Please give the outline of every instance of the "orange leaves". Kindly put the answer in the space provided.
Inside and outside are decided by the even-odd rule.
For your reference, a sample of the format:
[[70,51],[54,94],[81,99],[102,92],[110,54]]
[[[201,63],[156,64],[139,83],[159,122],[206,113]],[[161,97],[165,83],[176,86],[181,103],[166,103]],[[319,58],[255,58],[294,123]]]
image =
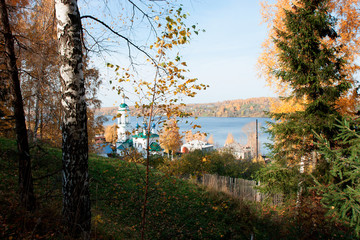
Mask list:
[[[185,141],[187,142],[191,142],[189,141],[195,140],[206,141],[206,134],[204,133],[202,133],[198,131],[194,133],[190,130],[186,132],[185,137]],[[193,129],[201,127],[198,125],[193,125]]]
[[305,100],[301,102],[301,101],[293,99],[291,99],[287,101],[271,101],[271,111],[274,113],[289,113],[299,111],[303,111],[304,109],[304,103],[306,103],[306,101]]
[[226,138],[225,145],[234,143],[235,141],[233,135],[230,133],[228,133],[227,140]]
[[117,126],[116,124],[112,124],[114,125],[107,126],[105,130],[105,135],[104,133],[106,141],[111,143],[115,143],[117,139]]
[[182,36],[186,36],[186,30],[183,30],[178,33]]
[[[360,66],[357,60],[360,55],[360,24],[360,9],[359,11],[360,0],[330,0],[328,4],[332,14],[337,20],[336,31],[339,37],[335,40],[329,39],[323,39],[324,44],[339,47],[339,54],[343,55],[346,63],[342,70],[342,74],[346,75],[349,81],[353,82],[354,76],[359,70]],[[260,76],[266,79],[268,85],[277,93],[282,96],[288,96],[291,92],[291,88],[273,75],[271,72],[279,67],[278,56],[278,50],[271,39],[276,36],[275,28],[286,32],[285,24],[283,20],[285,15],[284,9],[292,10],[292,4],[297,4],[296,1],[288,0],[278,0],[272,4],[267,1],[261,2],[262,8],[261,13],[263,17],[263,22],[267,23],[268,31],[268,38],[263,42],[262,46],[263,50],[258,60],[257,66]],[[354,108],[359,99],[354,99],[351,89],[346,96],[343,97],[343,101],[339,101],[338,109],[342,113],[350,111],[348,110]],[[281,109],[286,112],[295,111],[300,108],[301,102],[294,100],[289,102],[283,102],[282,106],[278,105],[273,109],[278,113]]]
[[175,119],[169,119],[165,124],[164,122],[164,127],[160,135],[160,139],[159,139],[161,147],[163,147],[167,152],[172,151],[177,151],[180,147],[182,144],[182,137],[179,132],[179,128]]

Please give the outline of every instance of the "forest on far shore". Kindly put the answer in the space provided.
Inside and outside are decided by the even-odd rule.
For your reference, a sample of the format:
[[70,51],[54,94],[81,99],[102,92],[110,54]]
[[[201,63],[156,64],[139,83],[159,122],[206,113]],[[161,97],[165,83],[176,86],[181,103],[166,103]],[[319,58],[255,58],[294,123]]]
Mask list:
[[[259,97],[253,98],[232,100],[210,103],[188,104],[184,107],[185,112],[191,112],[194,117],[267,117],[266,112],[268,112],[272,103],[277,101],[277,98],[267,97]],[[111,115],[115,116],[118,109],[118,105],[113,107],[103,107],[95,111],[95,115]],[[130,106],[130,110],[134,116],[139,110],[134,109],[134,106]]]

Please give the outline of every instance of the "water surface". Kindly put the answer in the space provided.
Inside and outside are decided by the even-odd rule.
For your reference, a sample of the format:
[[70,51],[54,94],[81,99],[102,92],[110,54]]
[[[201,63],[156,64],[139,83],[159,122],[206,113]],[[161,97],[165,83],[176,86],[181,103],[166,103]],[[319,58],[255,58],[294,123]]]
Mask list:
[[[264,143],[269,143],[268,134],[264,133],[264,129],[268,128],[266,122],[272,120],[269,118],[229,118],[209,117],[200,117],[196,119],[194,118],[188,118],[180,120],[179,125],[181,131],[185,131],[192,130],[192,132],[200,131],[201,132],[207,133],[209,138],[213,134],[214,143],[215,147],[219,148],[224,145],[228,135],[230,132],[233,136],[235,141],[243,144],[247,144],[247,136],[252,132],[256,131],[255,123],[256,119],[258,119],[259,128],[259,139],[260,153],[265,154],[269,152],[265,147]],[[137,124],[142,125],[142,119],[131,116],[130,119],[131,125],[135,128]],[[109,120],[103,124],[106,126],[111,125],[118,120],[112,120],[112,117],[108,116]],[[192,125],[200,125],[201,128],[192,129]]]

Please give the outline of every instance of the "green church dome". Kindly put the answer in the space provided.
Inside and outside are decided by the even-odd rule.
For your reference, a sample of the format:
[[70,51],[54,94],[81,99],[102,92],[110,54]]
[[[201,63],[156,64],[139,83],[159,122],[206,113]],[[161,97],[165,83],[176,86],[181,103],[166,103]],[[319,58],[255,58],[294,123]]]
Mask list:
[[128,108],[128,105],[125,103],[121,103],[120,106],[120,108]]

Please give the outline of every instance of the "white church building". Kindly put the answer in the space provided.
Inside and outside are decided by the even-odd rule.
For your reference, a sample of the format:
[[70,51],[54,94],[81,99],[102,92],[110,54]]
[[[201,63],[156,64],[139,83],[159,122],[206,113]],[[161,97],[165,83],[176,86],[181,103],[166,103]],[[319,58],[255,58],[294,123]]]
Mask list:
[[200,150],[204,152],[208,152],[214,150],[214,146],[211,144],[210,144],[207,142],[199,140],[193,140],[186,143],[181,146],[181,153],[186,153],[197,150]]
[[[116,153],[122,156],[127,149],[131,148],[135,148],[139,153],[145,154],[147,147],[147,126],[145,122],[141,128],[138,123],[135,129],[132,129],[130,118],[130,110],[128,106],[125,102],[125,97],[122,102],[119,106],[117,114],[118,118],[117,128],[117,132]],[[151,127],[151,132],[149,137],[150,151],[153,154],[163,154],[163,150],[159,144],[159,136],[156,132],[156,127],[154,123]]]

